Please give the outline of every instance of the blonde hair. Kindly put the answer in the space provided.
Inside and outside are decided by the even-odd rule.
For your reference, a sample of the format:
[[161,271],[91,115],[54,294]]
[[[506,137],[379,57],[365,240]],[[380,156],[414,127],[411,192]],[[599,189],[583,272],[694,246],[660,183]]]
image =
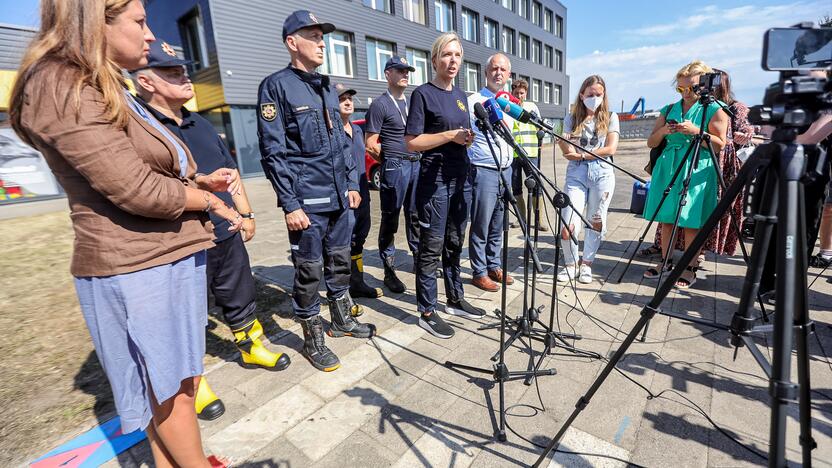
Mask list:
[[700,60],[695,60],[679,69],[676,74],[673,84],[675,86],[677,85],[680,78],[693,76],[708,73],[712,73],[713,69]]
[[459,44],[460,50],[461,55],[464,55],[462,43],[458,35],[454,32],[448,32],[440,35],[434,42],[431,49],[431,59],[432,65],[434,60],[439,56],[444,48],[449,44],[455,41]]
[[582,95],[586,89],[596,84],[600,84],[604,89],[604,93],[601,105],[596,110],[594,115],[595,121],[595,130],[597,135],[605,135],[609,127],[610,120],[610,116],[606,84],[602,77],[598,75],[591,75],[584,80],[581,86],[572,109],[571,115],[574,129],[570,129],[570,133],[575,134],[580,134],[585,124],[588,114],[586,107],[582,104]]
[[[81,91],[86,86],[90,86],[102,93],[106,111],[105,118],[121,127],[126,126],[129,116],[122,94],[124,85],[120,67],[108,58],[104,25],[110,24],[124,11],[131,2],[140,0],[41,0],[41,25],[40,30],[27,48],[20,65],[18,77],[12,90],[10,101],[10,117],[13,128],[23,140],[31,144],[21,124],[21,113],[25,99],[25,88],[28,81],[40,70],[50,63],[62,65],[61,76],[51,77],[56,81],[69,81],[72,85],[71,92],[64,97],[63,108],[71,103],[77,115],[81,106]],[[58,101],[57,88],[52,97]]]

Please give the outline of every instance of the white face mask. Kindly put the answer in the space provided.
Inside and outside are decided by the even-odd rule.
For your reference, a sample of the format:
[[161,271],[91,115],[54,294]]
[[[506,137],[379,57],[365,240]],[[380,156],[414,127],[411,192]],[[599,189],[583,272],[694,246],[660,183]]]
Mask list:
[[603,100],[603,96],[591,96],[593,97],[583,98],[583,102],[586,107],[592,111],[596,111],[601,104]]

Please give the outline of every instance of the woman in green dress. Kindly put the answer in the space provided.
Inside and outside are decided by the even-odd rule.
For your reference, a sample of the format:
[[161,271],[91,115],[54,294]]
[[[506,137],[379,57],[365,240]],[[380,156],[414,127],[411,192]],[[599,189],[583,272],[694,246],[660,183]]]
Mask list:
[[[644,216],[649,217],[656,213],[655,220],[662,231],[662,257],[674,254],[669,245],[683,187],[683,181],[689,167],[693,163],[691,154],[661,208],[656,212],[661,199],[677,168],[682,162],[685,154],[694,136],[698,134],[703,111],[705,115],[706,132],[709,136],[714,151],[721,152],[726,143],[729,118],[716,102],[705,107],[699,101],[695,89],[701,75],[714,71],[701,61],[694,61],[678,70],[675,80],[676,90],[682,95],[680,100],[664,107],[647,142],[649,147],[654,148],[660,145],[663,139],[667,139],[667,145],[653,167],[651,186],[646,202]],[[679,219],[679,228],[684,230],[685,248],[689,247],[698,232],[717,204],[718,178],[706,143],[700,151],[699,162],[694,168]],[[696,264],[690,264],[675,285],[687,289],[696,281]],[[657,278],[663,261],[651,268],[644,273],[645,278]]]

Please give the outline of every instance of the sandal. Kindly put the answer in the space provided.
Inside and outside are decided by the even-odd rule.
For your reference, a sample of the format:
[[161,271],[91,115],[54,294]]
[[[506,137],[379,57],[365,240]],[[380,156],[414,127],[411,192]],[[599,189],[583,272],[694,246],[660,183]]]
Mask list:
[[691,287],[696,282],[697,278],[696,272],[697,266],[687,266],[680,277],[675,284],[676,287],[682,289],[687,289]]
[[638,251],[638,255],[642,257],[650,257],[661,254],[661,248],[654,244],[649,247],[642,249]]
[[[662,265],[661,260],[657,265],[649,268],[644,272],[643,277],[647,279],[655,279],[659,277],[659,270]],[[664,269],[664,273],[670,272],[673,268],[673,263],[668,263],[667,267]]]

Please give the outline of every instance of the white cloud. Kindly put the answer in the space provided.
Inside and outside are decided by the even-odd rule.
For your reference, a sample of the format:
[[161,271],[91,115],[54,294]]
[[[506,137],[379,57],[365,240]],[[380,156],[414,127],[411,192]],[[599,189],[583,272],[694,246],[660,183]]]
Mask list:
[[[765,86],[777,80],[777,74],[760,69],[763,34],[766,29],[773,27],[786,27],[802,21],[816,21],[829,7],[826,2],[802,2],[766,7],[743,6],[725,9],[710,6],[694,11],[692,15],[678,20],[671,24],[658,24],[625,33],[652,36],[641,41],[656,45],[610,50],[597,50],[590,54],[570,59],[567,63],[567,70],[570,76],[570,102],[574,98],[583,79],[590,74],[599,74],[605,78],[613,109],[619,110],[623,99],[626,112],[641,95],[646,98],[648,108],[658,108],[679,98],[671,84],[677,70],[696,58],[712,66],[726,70],[731,74],[735,93],[739,99],[751,105],[761,102]],[[662,39],[654,36],[669,36]]]

